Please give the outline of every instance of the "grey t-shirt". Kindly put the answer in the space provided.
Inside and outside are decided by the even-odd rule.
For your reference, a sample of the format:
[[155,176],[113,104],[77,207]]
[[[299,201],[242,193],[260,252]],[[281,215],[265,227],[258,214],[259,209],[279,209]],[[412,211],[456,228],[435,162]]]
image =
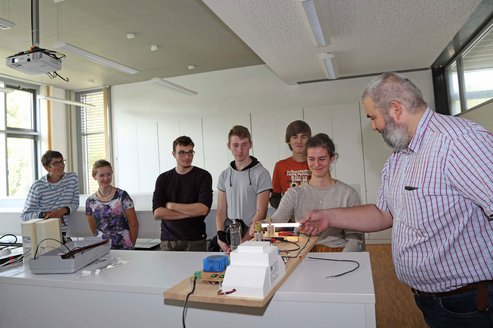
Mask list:
[[[340,207],[348,207],[360,205],[360,199],[356,190],[350,186],[342,182],[337,180],[336,184],[324,189],[318,189],[306,183],[288,190],[284,195],[277,210],[272,216],[273,222],[287,222],[292,219],[299,221],[310,210]],[[344,247],[344,251],[362,251],[364,233],[333,228],[329,228],[320,234],[317,244],[332,247]]]
[[219,177],[217,186],[218,190],[225,192],[227,201],[227,214],[229,219],[242,219],[248,225],[250,225],[257,209],[257,195],[262,192],[273,189],[269,172],[255,159],[253,166],[240,171],[236,170],[231,166],[222,172]]

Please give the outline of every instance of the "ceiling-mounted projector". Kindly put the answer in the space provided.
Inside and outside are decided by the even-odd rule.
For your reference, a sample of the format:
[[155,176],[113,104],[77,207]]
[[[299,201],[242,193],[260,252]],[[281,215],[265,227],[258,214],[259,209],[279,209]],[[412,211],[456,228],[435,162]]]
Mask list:
[[55,52],[37,47],[33,47],[32,49],[10,56],[6,58],[6,65],[11,68],[15,69],[24,73],[33,75],[54,72],[61,69],[61,58],[57,56]]

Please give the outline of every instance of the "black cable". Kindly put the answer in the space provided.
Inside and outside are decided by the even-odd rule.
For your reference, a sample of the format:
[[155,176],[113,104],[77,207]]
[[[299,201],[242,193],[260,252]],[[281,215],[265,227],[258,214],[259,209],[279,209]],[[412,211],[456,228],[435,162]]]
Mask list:
[[310,240],[311,236],[308,236],[307,240],[303,247],[299,249],[298,253],[296,255],[292,256],[282,256],[285,258],[294,258],[298,257],[301,252],[305,249],[308,244]]
[[47,240],[51,240],[55,241],[59,243],[67,249],[69,253],[71,251],[67,246],[60,241],[56,239],[52,238],[46,238],[42,240],[37,244],[33,259],[36,259],[36,257],[39,247],[41,244],[43,242]]
[[[23,261],[23,255],[19,256],[14,258],[16,259],[9,261],[7,261],[1,264],[0,263],[0,268],[2,268],[16,264]],[[15,238],[14,242],[10,242],[0,243],[3,245],[10,245],[6,247],[15,246],[17,246],[15,244],[17,243],[18,239],[16,235],[8,233],[1,236],[0,235],[0,240],[5,237],[10,236],[14,237]]]
[[4,268],[5,267],[15,265],[15,264],[23,262],[23,260],[24,256],[22,254],[21,256],[15,257],[13,261],[8,261],[1,264],[0,265],[0,269]]
[[64,77],[59,74],[55,71],[54,72],[50,72],[46,74],[52,79],[56,78],[57,77],[58,77],[66,82],[69,82],[69,78],[68,77]]
[[297,251],[301,249],[301,246],[296,242],[291,241],[286,239],[281,240],[283,241],[279,241],[282,242],[294,244],[297,248],[291,249],[283,249],[280,251],[285,252],[290,252]]
[[16,235],[8,233],[9,234],[5,234],[1,236],[0,235],[0,240],[5,237],[10,236],[14,237],[15,239],[15,241],[13,242],[7,242],[7,243],[12,245],[16,243],[17,243],[17,241],[18,239]]
[[194,293],[196,285],[197,278],[198,277],[194,275],[192,289],[187,295],[185,299],[185,301],[182,314],[182,324],[183,328],[186,328],[185,320],[187,311],[187,305],[189,297]]
[[356,263],[356,267],[352,269],[335,275],[328,276],[324,277],[327,278],[327,279],[339,277],[350,273],[358,269],[360,266],[359,262],[358,262],[354,260],[334,259],[324,258],[320,258],[316,257],[308,256],[309,259],[316,260],[321,260],[337,262]]

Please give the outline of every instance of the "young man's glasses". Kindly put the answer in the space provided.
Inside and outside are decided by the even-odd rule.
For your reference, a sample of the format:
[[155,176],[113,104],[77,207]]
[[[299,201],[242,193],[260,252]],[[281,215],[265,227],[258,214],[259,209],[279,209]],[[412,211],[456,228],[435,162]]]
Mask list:
[[57,160],[59,161],[54,161],[48,165],[51,167],[57,167],[64,166],[66,164],[66,160]]
[[183,157],[188,156],[186,155],[192,156],[196,153],[195,152],[194,150],[191,150],[187,152],[185,151],[179,151],[175,153],[178,154],[179,157]]

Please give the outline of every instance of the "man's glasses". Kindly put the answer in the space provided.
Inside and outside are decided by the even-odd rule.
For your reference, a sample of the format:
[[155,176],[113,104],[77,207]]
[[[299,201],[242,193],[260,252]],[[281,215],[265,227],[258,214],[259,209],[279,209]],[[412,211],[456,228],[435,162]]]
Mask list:
[[50,167],[58,167],[66,164],[66,160],[61,160],[59,161],[55,161],[49,164]]
[[185,151],[179,151],[175,153],[177,153],[179,157],[183,157],[188,156],[186,155],[192,156],[196,153],[195,152],[194,150],[191,150],[187,152]]

